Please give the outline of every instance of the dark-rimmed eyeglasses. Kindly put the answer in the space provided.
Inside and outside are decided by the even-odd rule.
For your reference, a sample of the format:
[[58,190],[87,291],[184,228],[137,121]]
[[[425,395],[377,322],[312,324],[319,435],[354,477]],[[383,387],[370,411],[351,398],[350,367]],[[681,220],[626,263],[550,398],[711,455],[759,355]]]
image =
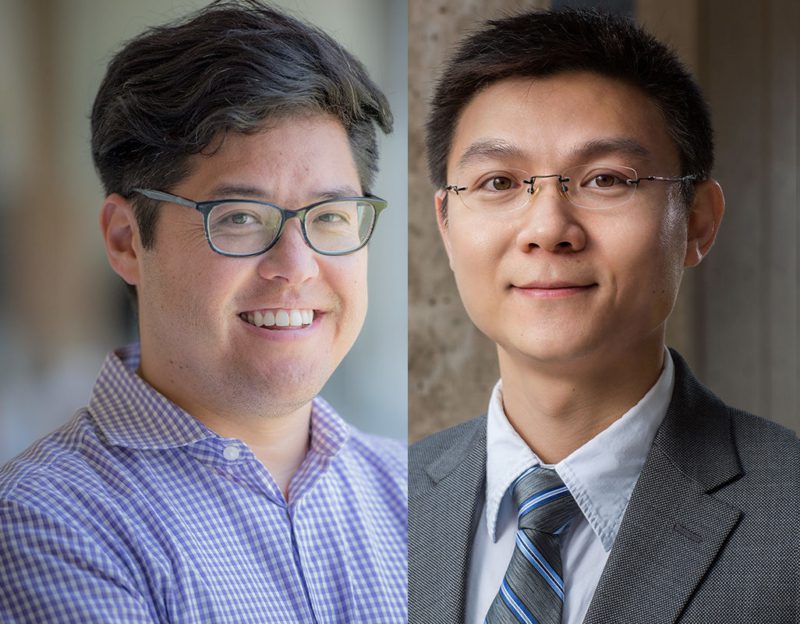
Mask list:
[[198,202],[158,190],[133,188],[134,192],[153,200],[172,203],[196,209],[203,214],[205,235],[212,250],[224,256],[245,257],[263,254],[277,243],[284,229],[287,220],[295,217],[299,219],[304,240],[309,247],[321,255],[336,256],[352,253],[364,247],[372,236],[379,213],[388,206],[385,200],[372,196],[339,198],[317,202],[296,210],[285,209],[271,203],[246,199],[226,199]]
[[621,206],[632,199],[641,182],[648,181],[671,183],[693,183],[699,180],[698,176],[692,175],[672,177],[662,176],[639,176],[635,169],[620,165],[588,164],[567,168],[560,174],[533,175],[522,170],[502,168],[482,171],[476,170],[464,172],[462,183],[448,185],[443,190],[457,194],[466,206],[474,211],[490,213],[512,211],[526,205],[542,186],[542,179],[555,178],[559,191],[572,205],[593,210],[603,210]]

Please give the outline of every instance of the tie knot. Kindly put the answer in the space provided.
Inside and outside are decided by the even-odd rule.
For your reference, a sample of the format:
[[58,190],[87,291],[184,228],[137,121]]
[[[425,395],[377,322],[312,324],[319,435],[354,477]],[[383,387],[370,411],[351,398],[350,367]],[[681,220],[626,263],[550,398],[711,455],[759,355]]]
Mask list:
[[519,527],[551,534],[559,533],[579,511],[577,504],[567,488],[554,470],[542,468],[538,466],[526,471],[518,477],[513,486],[512,496],[518,509]]

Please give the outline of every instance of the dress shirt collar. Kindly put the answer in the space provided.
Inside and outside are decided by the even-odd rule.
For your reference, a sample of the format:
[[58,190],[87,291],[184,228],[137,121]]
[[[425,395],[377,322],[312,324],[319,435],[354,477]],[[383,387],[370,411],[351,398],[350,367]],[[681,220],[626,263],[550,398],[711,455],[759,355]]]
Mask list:
[[[210,439],[223,440],[220,436],[161,394],[136,374],[140,359],[140,348],[138,342],[108,354],[95,384],[89,407],[101,431],[112,445],[140,449],[167,449],[189,445],[202,440]],[[329,404],[320,397],[315,397],[312,402],[311,415],[311,450],[322,456],[333,456],[342,449],[350,435],[350,428]]]
[[500,506],[513,481],[527,468],[537,465],[555,469],[574,497],[583,514],[607,552],[611,549],[625,510],[658,428],[666,413],[671,397],[674,380],[674,366],[669,352],[665,349],[664,364],[661,375],[655,384],[639,402],[614,423],[560,462],[554,465],[543,464],[510,424],[504,412],[502,396],[502,381],[498,381],[490,399],[487,421],[487,465],[486,522],[490,538],[493,542],[497,540],[497,522]]

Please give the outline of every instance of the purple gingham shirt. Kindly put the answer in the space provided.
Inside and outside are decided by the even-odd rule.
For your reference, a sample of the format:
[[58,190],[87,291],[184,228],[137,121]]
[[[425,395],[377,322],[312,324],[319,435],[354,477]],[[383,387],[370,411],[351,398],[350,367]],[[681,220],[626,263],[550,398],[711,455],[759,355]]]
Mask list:
[[139,357],[137,345],[109,354],[99,376],[89,405],[58,431],[44,438],[0,470],[0,622],[241,623],[406,623],[407,533],[406,447],[400,443],[363,434],[348,426],[322,398],[312,401],[310,450],[293,480],[289,505],[268,472],[243,442],[217,435],[153,389],[135,374]]

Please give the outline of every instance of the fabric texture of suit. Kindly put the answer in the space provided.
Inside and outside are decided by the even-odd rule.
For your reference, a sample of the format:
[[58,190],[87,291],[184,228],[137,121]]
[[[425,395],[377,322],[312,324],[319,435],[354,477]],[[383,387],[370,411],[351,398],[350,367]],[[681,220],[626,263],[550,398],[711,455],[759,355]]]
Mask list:
[[[673,351],[676,378],[671,402],[648,455],[587,614],[584,624],[731,624],[736,623],[797,624],[800,620],[800,441],[794,433],[764,419],[727,406],[695,379],[685,362]],[[486,465],[486,416],[436,434],[411,446],[409,457],[409,622],[413,624],[462,623],[471,547],[485,497]]]

